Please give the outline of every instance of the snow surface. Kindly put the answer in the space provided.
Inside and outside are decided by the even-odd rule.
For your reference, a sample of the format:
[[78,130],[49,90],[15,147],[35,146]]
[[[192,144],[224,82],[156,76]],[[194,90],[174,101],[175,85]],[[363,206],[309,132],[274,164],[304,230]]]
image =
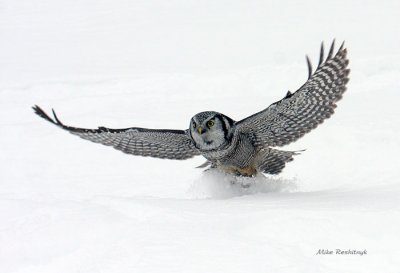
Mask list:
[[[56,0],[2,0],[0,4],[0,167],[0,272],[81,273],[100,272],[266,272],[374,272],[391,273],[400,272],[400,182],[398,177],[400,72],[399,1],[276,1],[232,1]],[[58,129],[34,115],[31,106],[37,104],[49,111],[53,106],[66,124],[84,127],[104,126],[118,128],[131,126],[186,129],[191,116],[203,110],[217,110],[238,120],[264,108],[300,86],[307,77],[304,53],[317,63],[319,42],[329,43],[335,36],[337,41],[346,40],[352,72],[348,89],[334,116],[316,130],[286,149],[308,149],[290,163],[280,176],[242,180],[248,187],[230,183],[230,179],[219,173],[204,173],[195,167],[204,162],[201,157],[181,162],[129,156],[107,147],[85,141]],[[367,250],[367,255],[316,255],[319,249]]]

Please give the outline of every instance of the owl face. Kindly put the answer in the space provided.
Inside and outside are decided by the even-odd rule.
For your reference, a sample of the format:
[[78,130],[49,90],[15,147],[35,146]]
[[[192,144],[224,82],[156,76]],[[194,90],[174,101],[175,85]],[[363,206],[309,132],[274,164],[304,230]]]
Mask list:
[[202,112],[195,115],[191,120],[190,129],[189,127],[190,134],[197,148],[201,150],[212,150],[220,148],[228,142],[232,134],[231,132],[233,121],[229,118],[220,113],[214,112],[208,111],[210,112]]

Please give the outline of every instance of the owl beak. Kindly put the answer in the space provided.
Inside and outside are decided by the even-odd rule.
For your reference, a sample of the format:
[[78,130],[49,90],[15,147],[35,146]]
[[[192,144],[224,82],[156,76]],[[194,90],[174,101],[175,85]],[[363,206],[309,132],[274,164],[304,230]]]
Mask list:
[[200,125],[197,129],[198,133],[201,135],[203,133],[203,129]]

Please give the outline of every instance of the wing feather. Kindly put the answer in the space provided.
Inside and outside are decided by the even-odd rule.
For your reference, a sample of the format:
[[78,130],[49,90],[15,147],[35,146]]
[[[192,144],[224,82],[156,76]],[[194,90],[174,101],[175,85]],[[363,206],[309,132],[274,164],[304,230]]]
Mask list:
[[347,67],[349,62],[347,58],[347,51],[343,43],[337,52],[333,57],[334,45],[334,40],[325,61],[324,62],[324,47],[322,43],[321,47],[320,56],[318,67],[313,74],[311,63],[308,57],[306,58],[309,72],[309,78],[303,86],[299,88],[296,92],[288,94],[281,100],[274,103],[264,110],[240,121],[236,125],[239,131],[249,133],[252,137],[256,145],[263,146],[283,146],[299,139],[305,134],[315,128],[334,113],[337,101],[339,101],[346,89],[346,85],[349,80],[348,76],[350,71]]
[[97,143],[109,146],[128,154],[161,158],[182,160],[187,159],[200,154],[194,145],[187,133],[183,130],[163,130],[140,128],[113,129],[104,127],[100,127],[97,129],[89,129],[73,127],[64,125],[58,118],[53,109],[54,120],[47,115],[38,105],[33,107],[36,114],[48,121],[67,131],[84,139]]

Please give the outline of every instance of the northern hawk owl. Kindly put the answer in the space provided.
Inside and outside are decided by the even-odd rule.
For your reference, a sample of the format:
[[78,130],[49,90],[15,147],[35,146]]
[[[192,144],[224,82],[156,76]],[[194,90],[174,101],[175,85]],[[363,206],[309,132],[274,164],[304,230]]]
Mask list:
[[347,52],[343,43],[335,54],[333,42],[326,58],[324,56],[324,45],[321,45],[320,56],[317,69],[313,72],[310,60],[307,55],[308,79],[296,92],[287,92],[284,98],[272,104],[267,108],[240,121],[235,121],[227,116],[218,112],[212,111],[201,112],[192,117],[187,130],[168,130],[139,128],[113,129],[102,127],[95,129],[87,129],[68,126],[63,124],[58,118],[53,110],[54,119],[50,118],[38,105],[33,107],[36,114],[63,129],[84,139],[110,146],[125,153],[136,155],[160,158],[182,160],[199,155],[204,156],[207,160],[203,167],[217,168],[225,172],[246,176],[254,176],[259,172],[273,174],[277,174],[281,172],[287,162],[291,161],[298,152],[278,150],[274,148],[286,145],[297,140],[316,127],[333,114],[337,103],[345,92],[349,74]]

